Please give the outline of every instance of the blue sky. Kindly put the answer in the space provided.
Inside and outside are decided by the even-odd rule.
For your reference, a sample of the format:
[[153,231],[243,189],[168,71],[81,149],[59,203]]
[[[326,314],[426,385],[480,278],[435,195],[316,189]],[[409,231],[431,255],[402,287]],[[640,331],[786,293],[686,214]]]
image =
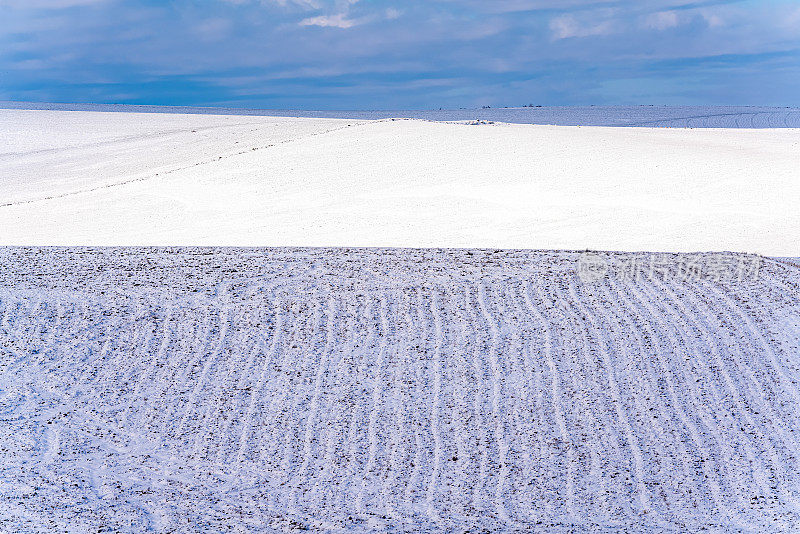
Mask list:
[[524,105],[689,104],[800,105],[800,3],[796,0],[752,1],[602,0],[251,0],[0,0],[0,100],[223,106],[310,109],[414,109]]

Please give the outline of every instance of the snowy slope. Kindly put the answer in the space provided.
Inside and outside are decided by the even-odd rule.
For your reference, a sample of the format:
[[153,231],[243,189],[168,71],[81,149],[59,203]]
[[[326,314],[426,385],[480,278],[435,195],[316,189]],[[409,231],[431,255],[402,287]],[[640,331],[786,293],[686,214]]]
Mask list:
[[800,222],[799,130],[715,130],[559,127],[501,124],[474,126],[413,120],[368,122],[264,117],[1,110],[0,140],[6,147],[0,157],[0,244],[43,245],[169,245],[480,247],[690,252],[724,250],[782,256],[800,256],[797,234]]
[[62,112],[58,113],[2,110],[0,116],[0,204],[17,203],[89,190],[95,190],[126,182],[149,179],[158,174],[175,172],[186,167],[205,164],[242,153],[308,137],[359,123],[358,121],[316,120],[270,117],[217,116],[136,113]]
[[[0,258],[0,531],[249,531],[276,529],[423,531],[499,529],[673,531],[729,531],[788,532],[800,529],[800,387],[800,266],[771,258],[743,274],[718,267],[756,264],[757,257],[599,254],[611,268],[597,280],[581,278],[583,254],[563,252],[305,249],[4,249]],[[700,264],[705,268],[694,277],[678,276],[684,266]],[[666,273],[649,277],[648,264]]]

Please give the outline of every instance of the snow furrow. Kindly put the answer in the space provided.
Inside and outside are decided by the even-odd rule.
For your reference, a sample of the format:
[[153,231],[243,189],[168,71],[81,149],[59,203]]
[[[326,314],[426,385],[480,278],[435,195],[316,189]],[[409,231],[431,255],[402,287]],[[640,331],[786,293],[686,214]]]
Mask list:
[[[766,483],[761,464],[756,459],[750,436],[742,436],[738,441],[734,437],[740,435],[740,427],[733,427],[732,417],[735,413],[740,417],[746,417],[738,392],[738,388],[731,383],[727,363],[720,358],[719,348],[709,336],[708,332],[713,331],[710,324],[693,320],[682,307],[682,300],[678,298],[669,285],[654,277],[653,284],[659,287],[664,297],[661,301],[663,309],[667,310],[681,333],[694,333],[694,339],[701,341],[700,348],[706,358],[694,360],[702,363],[697,368],[694,383],[700,385],[691,387],[697,397],[708,396],[712,400],[701,403],[700,417],[717,436],[722,436],[717,440],[725,454],[725,479],[731,492],[744,502],[745,497],[740,495],[741,488],[749,486],[757,487],[763,495],[767,493]],[[747,464],[753,467],[752,476],[745,480],[734,480],[747,471]],[[716,406],[721,408],[712,412],[706,406]],[[738,450],[734,450],[731,444],[735,446]]]
[[[706,477],[711,477],[710,484],[725,520],[747,529],[755,528],[741,512],[739,506],[744,504],[739,481],[734,480],[736,473],[746,473],[741,457],[734,452],[732,446],[737,444],[730,440],[724,424],[720,419],[724,412],[709,409],[720,398],[714,382],[717,378],[710,373],[709,368],[707,346],[702,349],[690,352],[691,356],[685,356],[686,366],[670,365],[675,371],[673,375],[683,388],[691,402],[689,412],[696,415],[697,425],[688,417],[684,422],[689,424],[693,438],[701,455],[699,460],[702,462]],[[694,345],[688,331],[677,327],[681,322],[681,318],[667,303],[667,299],[661,294],[656,294],[650,285],[641,284],[642,293],[649,295],[649,301],[642,302],[649,311],[658,306],[662,313],[651,312],[654,318],[669,316],[673,319],[665,322],[659,329],[665,332],[672,348],[665,356],[686,354]],[[739,505],[729,505],[730,500],[739,500]],[[710,434],[710,439],[701,437]],[[701,330],[701,338],[705,334]]]
[[[451,531],[794,531],[800,522],[797,350],[800,346],[800,301],[797,297],[798,270],[782,262],[765,261],[759,277],[748,280],[619,275],[612,271],[599,281],[582,280],[576,267],[580,254],[514,251],[226,250],[148,251],[148,264],[90,250],[68,262],[69,270],[92,264],[81,276],[63,273],[65,261],[27,268],[21,285],[0,290],[0,528],[22,533],[50,518],[55,530],[97,531],[102,525],[119,531],[191,529],[252,532],[277,530],[426,532]],[[179,268],[188,286],[164,278]],[[105,266],[102,280],[91,279],[96,264]],[[57,259],[71,251],[55,249],[44,252]]]
[[479,284],[476,292],[481,312],[489,327],[491,339],[491,349],[489,353],[489,362],[491,369],[491,404],[494,436],[498,453],[499,472],[493,498],[495,511],[503,523],[513,525],[504,504],[504,494],[508,481],[508,446],[505,440],[504,422],[502,402],[503,394],[500,375],[501,371],[498,355],[501,351],[500,331],[497,319],[491,314],[486,303],[486,288],[483,284]]
[[[576,287],[581,281],[574,280],[569,289],[569,299],[575,306],[584,319],[589,321],[589,330],[602,359],[605,377],[614,405],[614,411],[621,426],[633,460],[633,471],[636,487],[638,506],[637,515],[652,513],[649,493],[645,485],[645,469],[642,450],[639,444],[639,438],[633,433],[633,427],[627,414],[634,409],[624,403],[621,393],[621,388],[616,377],[617,372],[603,340],[603,330],[598,327],[598,319],[606,319],[606,310],[601,308],[595,313],[590,312],[584,304],[588,299],[584,296],[577,296]],[[616,360],[625,357],[617,353]],[[625,367],[627,362],[622,361],[621,366]]]
[[[545,332],[545,338],[543,350],[545,359],[550,373],[551,396],[554,413],[560,438],[566,447],[566,477],[564,501],[565,515],[567,520],[572,522],[577,520],[578,516],[575,507],[575,462],[573,446],[569,445],[573,442],[567,429],[564,413],[564,408],[561,403],[560,381],[553,354],[553,340],[549,324],[545,318],[532,302],[530,295],[530,288],[525,288],[524,299],[530,313],[534,316],[536,321],[543,325]],[[539,300],[543,300],[541,290],[537,287]]]
[[[693,445],[693,452],[689,457],[695,466],[695,470],[702,470],[702,476],[708,480],[708,488],[700,488],[709,492],[713,501],[713,509],[722,515],[728,521],[732,521],[732,514],[724,500],[717,476],[718,463],[712,457],[704,443],[697,425],[693,420],[693,414],[697,407],[697,401],[693,400],[690,410],[687,410],[678,392],[682,383],[692,382],[692,378],[681,381],[670,365],[669,356],[682,354],[682,345],[675,337],[659,313],[655,312],[651,303],[658,300],[652,295],[646,294],[634,283],[626,283],[623,287],[630,292],[631,298],[643,320],[643,326],[648,332],[652,339],[658,340],[659,347],[652,354],[658,363],[659,374],[664,380],[666,392],[680,422],[687,430]],[[656,325],[657,334],[650,325]]]
[[[772,427],[772,436],[776,433],[784,439],[784,445],[790,447],[796,446],[787,436],[783,430],[785,422],[778,418],[773,412],[767,421],[756,423],[752,416],[760,413],[752,406],[758,404],[760,410],[771,411],[761,400],[759,394],[754,394],[749,384],[743,384],[745,378],[752,373],[752,367],[761,367],[755,362],[749,366],[744,365],[740,357],[742,351],[737,341],[732,339],[730,326],[714,327],[711,319],[712,311],[695,296],[699,287],[692,285],[692,291],[687,291],[684,300],[693,305],[694,314],[686,314],[686,308],[674,294],[670,292],[671,299],[682,309],[682,315],[692,322],[701,321],[708,325],[704,332],[712,331],[719,332],[719,336],[705,336],[709,351],[717,362],[719,371],[726,384],[728,394],[736,404],[735,421],[734,425],[738,435],[744,434],[744,439],[738,440],[745,446],[748,459],[757,477],[756,483],[764,496],[771,495],[770,486],[783,492],[786,499],[787,495],[780,482],[769,482],[765,470],[770,466],[765,466],[759,457],[768,452],[774,479],[775,472],[780,472],[783,461],[777,458],[778,453],[772,441],[766,438],[761,429]],[[716,309],[724,314],[723,325],[732,325],[731,314],[717,301]],[[722,360],[722,354],[731,355],[734,361],[731,370]],[[721,338],[728,343],[722,344],[717,338]],[[732,376],[742,377],[735,381]]]

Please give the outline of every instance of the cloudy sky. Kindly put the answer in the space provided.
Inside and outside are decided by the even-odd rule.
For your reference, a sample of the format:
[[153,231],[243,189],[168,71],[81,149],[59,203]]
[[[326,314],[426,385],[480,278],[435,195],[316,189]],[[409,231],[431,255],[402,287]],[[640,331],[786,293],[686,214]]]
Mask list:
[[188,105],[315,109],[418,109],[484,106],[618,104],[701,104],[800,105],[800,3],[796,0],[605,0],[0,0],[0,100]]

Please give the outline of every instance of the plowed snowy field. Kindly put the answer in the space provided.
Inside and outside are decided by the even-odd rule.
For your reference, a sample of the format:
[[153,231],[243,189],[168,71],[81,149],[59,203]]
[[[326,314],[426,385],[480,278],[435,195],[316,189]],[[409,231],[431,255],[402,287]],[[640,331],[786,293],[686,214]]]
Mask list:
[[[660,256],[661,272],[611,269],[596,281],[580,278],[580,253],[467,250],[266,249],[4,249],[0,255],[0,532],[19,532],[348,530],[420,531],[477,530],[739,531],[786,532],[800,530],[800,266],[770,258],[744,276],[715,272],[678,277],[678,265],[711,259],[701,255]],[[651,255],[602,254],[603,261],[646,265]],[[721,255],[732,264],[759,258]]]

